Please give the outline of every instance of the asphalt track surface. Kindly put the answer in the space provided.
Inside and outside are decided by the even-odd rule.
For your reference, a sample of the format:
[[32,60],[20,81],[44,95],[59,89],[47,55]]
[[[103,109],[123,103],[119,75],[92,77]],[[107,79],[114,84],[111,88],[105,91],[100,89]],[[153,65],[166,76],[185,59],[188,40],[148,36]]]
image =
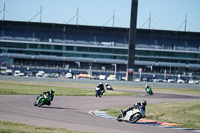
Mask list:
[[[153,104],[168,103],[185,101],[196,100],[200,100],[200,95],[195,95],[177,94],[167,93],[153,92],[156,93],[152,96],[147,95],[143,92],[139,92],[143,94],[140,96],[104,96],[100,98],[96,98],[95,96],[55,96],[54,100],[50,106],[44,106],[40,108],[33,106],[33,103],[36,98],[36,95],[0,95],[0,120],[10,121],[32,125],[42,126],[46,127],[63,128],[79,131],[83,131],[105,133],[147,133],[170,133],[191,133],[191,131],[182,130],[167,128],[158,127],[144,124],[132,124],[124,122],[118,122],[114,120],[99,117],[91,115],[88,112],[92,110],[96,110],[108,108],[118,108],[131,106],[132,104],[145,99],[149,104]],[[138,92],[140,91],[128,90],[124,90],[130,92]],[[115,90],[121,90],[116,88]],[[148,105],[147,108],[148,111]]]

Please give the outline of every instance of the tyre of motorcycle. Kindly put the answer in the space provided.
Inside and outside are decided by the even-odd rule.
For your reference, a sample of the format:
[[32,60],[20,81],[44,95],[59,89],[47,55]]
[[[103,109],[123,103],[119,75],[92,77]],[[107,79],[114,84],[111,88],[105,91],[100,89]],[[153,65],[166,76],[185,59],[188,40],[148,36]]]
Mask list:
[[153,93],[151,89],[150,89],[148,93],[148,94],[153,95]]
[[113,90],[113,88],[107,88],[107,90]]
[[44,98],[41,98],[38,103],[37,106],[40,107],[44,104],[45,100]]
[[37,101],[35,101],[34,104],[34,106],[37,106]]
[[129,120],[129,122],[134,123],[138,121],[142,116],[140,113],[135,113],[137,114],[132,115]]
[[119,122],[122,122],[122,117],[123,117],[121,113],[117,118],[118,123]]
[[101,91],[100,90],[96,90],[96,97],[99,97],[97,96],[101,97]]

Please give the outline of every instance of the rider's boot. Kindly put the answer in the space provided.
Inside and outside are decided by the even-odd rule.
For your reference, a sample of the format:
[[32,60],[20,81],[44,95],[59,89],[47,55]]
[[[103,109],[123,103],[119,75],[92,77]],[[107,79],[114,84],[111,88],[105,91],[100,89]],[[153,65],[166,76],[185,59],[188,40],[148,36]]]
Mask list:
[[121,108],[121,113],[124,118],[124,115],[125,117],[124,112]]
[[123,116],[124,118],[126,115],[126,111],[127,113],[126,109],[124,112],[121,108],[121,113]]
[[123,114],[123,110],[121,108],[121,114]]
[[46,103],[49,107],[51,104],[51,102],[49,101]]

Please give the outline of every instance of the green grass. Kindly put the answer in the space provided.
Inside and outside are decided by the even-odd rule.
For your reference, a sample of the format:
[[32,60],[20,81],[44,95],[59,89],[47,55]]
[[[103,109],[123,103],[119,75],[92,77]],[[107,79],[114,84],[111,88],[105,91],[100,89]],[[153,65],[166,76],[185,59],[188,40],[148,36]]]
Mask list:
[[191,89],[177,88],[153,88],[153,91],[156,92],[156,91],[163,92],[167,92],[178,93],[189,94],[193,94],[200,95],[200,90],[198,89]]
[[0,133],[37,133],[35,132],[40,133],[87,133],[85,132],[74,131],[66,129],[60,129],[56,128],[44,127],[34,126],[23,124],[11,122],[1,121],[0,119]]
[[[155,93],[158,92],[167,92],[176,93],[191,94],[195,94],[200,95],[200,90],[198,89],[192,89],[178,88],[157,88],[152,86],[153,93],[154,91]],[[112,86],[115,88],[125,89],[134,90],[144,91],[144,87],[137,87],[123,86]]]
[[[164,104],[148,105],[146,108],[146,119],[154,120],[164,122],[175,123],[180,125],[177,127],[180,127],[194,129],[200,129],[200,101],[192,101],[188,102],[182,102],[176,103]],[[104,109],[101,111],[107,111],[107,114],[113,116],[113,117],[117,117],[120,113],[120,108],[116,108],[112,109]],[[124,107],[123,109],[125,109]]]
[[[41,94],[41,93],[50,89],[54,89],[55,91],[55,95],[76,96],[94,96],[95,92],[95,90],[77,87],[63,87],[47,85],[35,85],[38,83],[32,84],[15,83],[11,83],[5,82],[4,83],[0,83],[0,95],[36,95]],[[104,96],[123,96],[134,95],[138,95],[140,94],[128,93],[129,92],[112,91],[106,90],[106,93],[105,91]]]
[[200,101],[191,101],[189,102],[183,102],[166,104],[152,105],[148,106],[147,111],[147,118],[150,119],[167,122],[170,122],[175,123],[180,125],[179,127],[189,128],[194,129],[200,129]]
[[[72,87],[65,87],[68,88],[64,91],[69,94],[61,93],[59,95],[70,95],[70,90],[74,89],[76,90],[72,91],[72,96],[74,95],[73,93],[74,91],[79,89],[83,90],[80,86],[87,88],[91,88],[93,86],[95,89],[96,85],[97,84],[81,84],[73,83],[75,84],[69,83],[55,83],[49,82],[51,83],[46,83],[44,84],[48,84],[48,86],[43,86],[41,85],[39,86],[45,88],[41,90],[45,91],[48,90],[50,88],[59,88],[54,86],[64,85],[69,86],[74,86]],[[175,88],[155,88],[152,86],[153,93],[154,92],[167,92],[176,93],[191,94],[195,94],[200,95],[200,93],[199,89],[193,89]],[[110,93],[105,93],[105,95],[110,96],[119,96],[136,95],[140,95],[138,94],[125,93],[110,91],[106,91]],[[140,87],[120,86],[113,86],[114,90],[115,88],[122,89],[135,90],[144,91],[144,87]],[[25,83],[34,84],[43,84],[45,83],[43,82],[38,82],[20,81],[11,81],[1,80],[5,83],[10,83],[21,84],[21,85]],[[6,90],[6,91],[2,89],[2,93],[0,89],[0,95],[3,94],[7,94],[5,93],[12,94],[19,94],[19,93],[16,93],[16,91]],[[92,96],[94,92],[91,91],[91,89],[88,89],[88,93],[86,94],[82,94],[81,95],[82,91],[80,91],[80,95],[77,91],[75,95],[79,95],[91,96],[91,94],[88,94],[92,92]],[[21,94],[25,94],[24,92],[20,92],[20,93]],[[0,82],[1,85],[3,83],[1,82]],[[35,92],[31,93],[32,94]],[[60,88],[62,88],[61,86]],[[40,87],[39,89],[41,89]],[[29,93],[28,91],[27,93]]]

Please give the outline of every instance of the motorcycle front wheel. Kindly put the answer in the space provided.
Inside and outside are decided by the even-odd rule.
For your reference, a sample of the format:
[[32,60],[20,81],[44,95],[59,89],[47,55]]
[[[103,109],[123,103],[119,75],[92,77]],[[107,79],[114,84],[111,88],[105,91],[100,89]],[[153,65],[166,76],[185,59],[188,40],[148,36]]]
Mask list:
[[142,116],[140,113],[136,113],[136,114],[131,116],[129,120],[129,122],[134,123],[138,121]]
[[35,101],[34,104],[34,106],[37,106],[37,101]]
[[117,118],[118,123],[119,122],[122,122],[122,117],[123,117],[121,113]]
[[[44,104],[45,100],[46,99],[40,99],[40,100],[37,106],[40,107]],[[43,100],[43,101],[42,102],[42,100]]]

